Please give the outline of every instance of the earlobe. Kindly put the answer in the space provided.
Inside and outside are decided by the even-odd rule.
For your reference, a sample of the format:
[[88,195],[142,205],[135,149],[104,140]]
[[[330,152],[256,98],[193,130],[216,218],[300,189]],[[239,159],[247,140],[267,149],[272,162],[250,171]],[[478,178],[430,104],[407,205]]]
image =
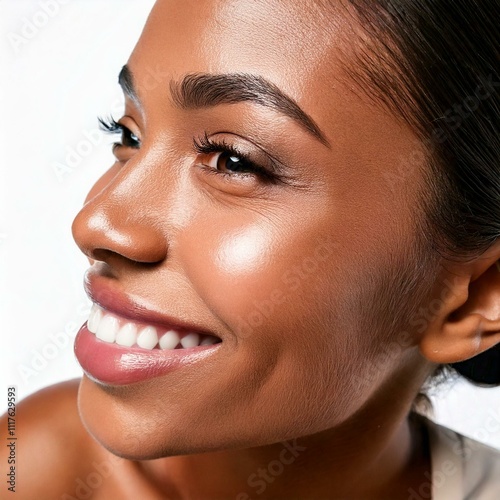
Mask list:
[[500,254],[500,245],[495,245],[475,260],[460,264],[454,264],[450,274],[442,280],[449,289],[447,293],[442,295],[442,301],[440,309],[429,322],[427,330],[423,333],[419,343],[420,353],[430,361],[439,364],[448,364],[460,362],[475,357],[500,343],[500,267],[498,261]]

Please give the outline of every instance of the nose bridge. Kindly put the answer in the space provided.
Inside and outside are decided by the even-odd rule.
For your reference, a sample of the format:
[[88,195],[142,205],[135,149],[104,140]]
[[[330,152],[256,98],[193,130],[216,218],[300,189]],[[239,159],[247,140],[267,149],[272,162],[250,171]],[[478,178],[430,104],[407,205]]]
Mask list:
[[164,227],[155,218],[158,212],[155,208],[154,183],[147,179],[147,172],[138,169],[122,167],[110,180],[104,175],[95,185],[89,194],[90,198],[74,219],[72,226],[73,237],[80,248],[92,260],[105,260],[107,256],[113,253],[137,262],[153,263],[165,259],[168,248],[167,236],[164,232]]

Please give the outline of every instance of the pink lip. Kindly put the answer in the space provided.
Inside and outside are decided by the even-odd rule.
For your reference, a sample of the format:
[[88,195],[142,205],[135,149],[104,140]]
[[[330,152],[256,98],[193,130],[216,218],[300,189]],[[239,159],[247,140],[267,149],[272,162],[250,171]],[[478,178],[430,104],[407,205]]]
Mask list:
[[[169,350],[155,349],[149,350],[136,347],[126,347],[102,341],[89,331],[86,322],[77,334],[75,341],[75,354],[80,364],[88,376],[98,382],[111,385],[123,385],[135,383],[167,374],[182,367],[196,363],[216,352],[220,348],[221,343],[211,345]],[[110,284],[110,278],[98,273],[95,268],[90,268],[85,275],[84,288],[90,299],[104,309],[121,317],[137,322],[180,331],[188,331],[220,338],[221,337],[205,329],[200,325],[185,322],[155,311],[147,309],[139,304],[129,296]]]
[[166,329],[174,329],[184,331],[188,330],[190,331],[221,338],[221,336],[206,329],[202,325],[186,322],[146,308],[135,301],[129,296],[125,294],[118,289],[110,286],[108,278],[98,274],[91,268],[85,273],[84,288],[91,301],[108,311],[135,322],[146,323],[150,325],[163,327]]
[[184,349],[164,350],[157,349],[149,350],[131,347],[123,347],[116,344],[107,343],[100,340],[88,330],[85,323],[78,332],[75,342],[75,355],[87,375],[94,381],[108,385],[127,385],[162,376],[184,367],[195,364],[214,354],[221,347],[221,343]]

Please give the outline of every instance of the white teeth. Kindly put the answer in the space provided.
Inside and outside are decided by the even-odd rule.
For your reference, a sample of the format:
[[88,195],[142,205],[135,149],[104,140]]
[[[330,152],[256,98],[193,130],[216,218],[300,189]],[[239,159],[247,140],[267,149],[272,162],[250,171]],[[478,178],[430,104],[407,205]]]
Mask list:
[[99,323],[96,334],[96,337],[103,341],[111,343],[115,342],[116,336],[118,332],[119,326],[118,320],[114,317],[109,315],[105,315],[103,319]]
[[117,334],[115,342],[120,345],[128,347],[132,346],[136,343],[137,339],[137,328],[135,324],[128,322],[125,325],[121,327]]
[[173,330],[169,330],[161,337],[159,341],[159,345],[161,349],[175,349],[175,348],[178,344],[180,340],[180,338],[177,332]]
[[216,338],[212,336],[207,336],[209,337],[205,337],[201,342],[200,345],[211,345],[216,343],[217,341],[217,339]]
[[195,347],[199,345],[200,336],[196,333],[189,333],[180,340],[181,344],[184,348]]
[[[157,329],[149,324],[149,326],[131,321],[106,311],[96,304],[93,303],[87,323],[87,327],[88,331],[96,335],[97,338],[108,343],[114,343],[126,347],[138,346],[144,349],[151,350],[158,347],[164,350],[175,350],[180,343],[183,348],[191,348],[199,345],[211,345],[217,343],[218,339],[212,336],[205,336],[201,337],[198,333],[190,332],[181,338],[181,334],[177,331],[173,329],[168,330],[159,338]],[[200,344],[200,338],[203,339]]]
[[151,326],[147,326],[140,332],[137,338],[137,345],[145,349],[153,349],[158,343],[158,338],[156,328]]
[[91,332],[95,334],[97,332],[97,328],[102,318],[102,312],[100,308],[95,304],[93,304],[90,313],[89,318],[87,324],[87,329]]

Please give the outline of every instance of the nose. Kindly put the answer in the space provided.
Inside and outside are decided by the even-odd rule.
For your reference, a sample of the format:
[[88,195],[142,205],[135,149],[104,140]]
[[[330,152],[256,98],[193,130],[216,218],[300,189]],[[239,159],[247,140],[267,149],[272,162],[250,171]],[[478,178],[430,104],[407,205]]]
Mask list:
[[155,218],[155,214],[150,205],[152,199],[147,195],[148,189],[141,188],[141,183],[121,171],[109,181],[109,175],[105,174],[94,186],[87,197],[87,201],[75,218],[72,225],[73,238],[83,253],[91,260],[109,261],[118,255],[136,263],[157,263],[166,259],[168,247],[165,234]]

